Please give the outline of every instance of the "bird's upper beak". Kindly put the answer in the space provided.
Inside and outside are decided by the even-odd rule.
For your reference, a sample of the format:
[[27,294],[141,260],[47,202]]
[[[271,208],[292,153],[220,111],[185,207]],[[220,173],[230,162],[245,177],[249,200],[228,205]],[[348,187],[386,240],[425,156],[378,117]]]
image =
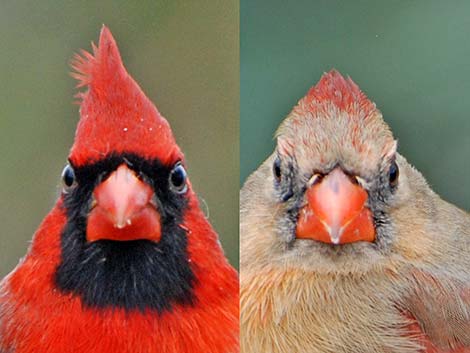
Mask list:
[[138,178],[135,173],[123,164],[104,181],[96,187],[93,193],[93,201],[92,208],[88,216],[87,228],[86,235],[89,242],[105,239],[121,241],[125,241],[143,239],[159,241],[161,236],[161,227],[160,216],[154,201],[154,193],[152,188],[143,181]]
[[332,244],[342,244],[360,241],[371,242],[375,240],[375,229],[371,211],[365,206],[368,196],[365,190],[337,167],[327,175],[307,189],[306,196],[307,203],[300,211],[296,229],[296,238],[311,239]]

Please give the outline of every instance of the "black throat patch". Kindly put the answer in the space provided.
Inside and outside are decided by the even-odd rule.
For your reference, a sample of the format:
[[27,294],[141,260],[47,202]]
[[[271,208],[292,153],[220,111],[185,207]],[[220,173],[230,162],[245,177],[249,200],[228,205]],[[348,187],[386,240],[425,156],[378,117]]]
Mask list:
[[[157,160],[149,161],[132,154],[110,155],[102,160],[89,165],[74,169],[77,183],[77,187],[63,196],[68,220],[61,237],[61,261],[55,273],[55,283],[59,290],[79,296],[85,306],[104,308],[110,307],[144,311],[150,308],[160,313],[166,310],[170,310],[174,304],[191,305],[195,302],[193,291],[195,278],[188,261],[186,231],[180,226],[187,203],[186,195],[174,193],[169,187],[169,174],[174,166],[165,166]],[[91,203],[93,189],[122,163],[126,163],[138,175],[154,189],[161,220],[162,236],[158,243],[147,240],[123,241],[102,240],[90,243],[86,239],[86,225]]]

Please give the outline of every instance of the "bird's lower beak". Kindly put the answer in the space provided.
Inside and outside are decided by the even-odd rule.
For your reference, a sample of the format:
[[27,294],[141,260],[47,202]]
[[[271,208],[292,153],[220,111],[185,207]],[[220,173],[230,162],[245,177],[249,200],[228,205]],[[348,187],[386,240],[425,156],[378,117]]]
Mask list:
[[375,229],[371,211],[366,207],[367,193],[361,186],[354,182],[338,167],[332,171],[318,182],[309,187],[306,192],[307,203],[300,211],[296,229],[296,237],[302,239],[311,239],[332,244],[342,244],[360,241],[371,242],[375,240]]
[[88,216],[86,236],[89,242],[106,239],[110,240],[125,241],[143,239],[159,241],[161,236],[161,226],[160,217],[153,199],[154,193],[152,188],[147,184],[138,178],[135,173],[122,163],[108,178],[95,188],[93,195],[94,198],[92,208]]

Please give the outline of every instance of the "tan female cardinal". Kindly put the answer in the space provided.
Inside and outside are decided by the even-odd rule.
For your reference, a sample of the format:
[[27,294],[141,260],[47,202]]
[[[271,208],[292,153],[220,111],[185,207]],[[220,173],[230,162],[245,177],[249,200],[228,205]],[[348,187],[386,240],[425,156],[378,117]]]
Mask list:
[[245,353],[457,353],[470,352],[470,215],[444,201],[430,189],[422,175],[397,152],[397,144],[378,110],[351,79],[345,79],[337,71],[330,71],[302,99],[278,129],[276,150],[246,181],[241,193],[241,349]]
[[15,270],[0,283],[0,353],[207,353],[232,353],[238,351],[238,276],[224,256],[215,233],[201,211],[187,176],[184,156],[176,144],[169,125],[124,68],[115,42],[109,30],[103,26],[98,47],[93,47],[94,55],[85,52],[72,63],[80,85],[89,89],[81,95],[80,119],[67,165],[62,173],[63,191],[51,213],[46,217],[36,234],[28,253]]

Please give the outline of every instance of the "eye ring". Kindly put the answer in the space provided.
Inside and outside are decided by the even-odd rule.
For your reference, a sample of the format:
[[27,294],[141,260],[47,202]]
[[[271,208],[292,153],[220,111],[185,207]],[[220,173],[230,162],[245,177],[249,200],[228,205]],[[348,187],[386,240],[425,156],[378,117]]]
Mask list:
[[76,187],[77,183],[75,173],[73,167],[69,164],[67,164],[64,168],[61,174],[61,176],[63,187],[63,191],[66,193],[70,191]]
[[176,193],[181,194],[185,193],[187,190],[187,174],[185,169],[181,162],[177,162],[170,173],[169,177],[169,181],[170,189]]
[[280,182],[282,177],[281,162],[280,158],[278,157],[277,156],[273,164],[273,173],[274,177],[277,182]]
[[389,173],[389,183],[391,187],[395,187],[398,185],[399,173],[399,169],[397,164],[396,161],[393,161],[390,166]]

